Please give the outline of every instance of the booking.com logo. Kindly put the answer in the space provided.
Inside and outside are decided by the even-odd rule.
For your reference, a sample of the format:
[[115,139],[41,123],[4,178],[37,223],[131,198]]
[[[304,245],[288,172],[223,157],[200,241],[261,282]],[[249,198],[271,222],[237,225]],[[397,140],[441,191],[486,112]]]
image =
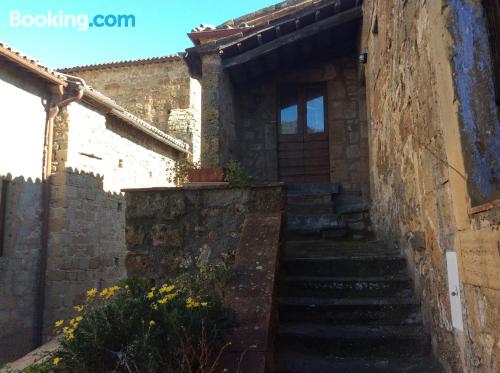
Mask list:
[[92,17],[86,14],[66,14],[61,10],[55,12],[49,11],[45,14],[39,14],[35,15],[29,14],[23,14],[18,10],[12,10],[10,13],[10,27],[15,28],[24,27],[28,28],[32,27],[43,28],[74,28],[80,31],[86,31],[90,28],[94,27],[99,28],[107,27],[114,28],[122,28],[135,27],[136,20],[134,15],[115,15],[111,14],[105,15],[99,14]]

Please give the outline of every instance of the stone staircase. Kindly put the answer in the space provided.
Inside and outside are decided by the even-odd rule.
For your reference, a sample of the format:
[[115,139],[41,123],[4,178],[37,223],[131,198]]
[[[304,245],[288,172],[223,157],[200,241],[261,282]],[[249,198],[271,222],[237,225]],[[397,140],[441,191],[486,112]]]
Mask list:
[[[367,231],[366,207],[353,196],[341,197],[337,185],[291,186],[289,192],[288,241],[282,258],[278,280],[278,302],[279,322],[275,344],[275,361],[276,373],[333,373],[396,372],[427,373],[442,372],[441,367],[431,355],[430,337],[423,327],[419,301],[414,296],[412,283],[406,272],[405,259],[396,251],[378,242],[369,241],[366,237]],[[364,229],[350,229],[352,220],[356,223],[363,222]]]

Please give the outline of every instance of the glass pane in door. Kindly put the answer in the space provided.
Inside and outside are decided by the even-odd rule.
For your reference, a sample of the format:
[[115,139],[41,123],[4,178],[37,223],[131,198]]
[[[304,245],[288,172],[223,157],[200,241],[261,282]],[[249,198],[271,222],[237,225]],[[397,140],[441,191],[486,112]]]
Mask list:
[[281,108],[280,113],[280,133],[284,135],[292,135],[298,133],[298,107],[297,103],[292,103],[288,105]]
[[324,96],[316,94],[309,97],[306,102],[306,107],[307,133],[311,134],[318,133],[324,133],[325,129],[324,101]]

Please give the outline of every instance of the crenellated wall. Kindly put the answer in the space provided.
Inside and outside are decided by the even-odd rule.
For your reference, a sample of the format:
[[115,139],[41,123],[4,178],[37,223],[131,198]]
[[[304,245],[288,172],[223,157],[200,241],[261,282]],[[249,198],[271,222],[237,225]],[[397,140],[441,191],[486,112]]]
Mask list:
[[73,103],[60,113],[55,122],[54,173],[51,179],[51,191],[49,248],[48,252],[45,318],[45,331],[49,335],[54,321],[67,317],[73,312],[72,307],[82,301],[86,290],[93,287],[99,288],[113,284],[125,277],[125,201],[121,188],[172,185],[173,165],[178,156],[176,151],[126,124],[110,117],[82,103]]

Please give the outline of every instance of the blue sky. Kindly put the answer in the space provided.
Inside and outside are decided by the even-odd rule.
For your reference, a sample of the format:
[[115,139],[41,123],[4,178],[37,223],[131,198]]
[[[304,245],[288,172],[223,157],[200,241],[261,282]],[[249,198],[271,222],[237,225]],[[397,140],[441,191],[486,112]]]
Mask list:
[[[0,0],[0,40],[12,46],[31,57],[38,59],[41,63],[53,68],[103,62],[159,56],[182,51],[192,44],[186,35],[191,29],[201,23],[218,24],[230,19],[275,3],[280,0],[112,0]],[[53,27],[11,27],[11,11],[24,16],[47,15],[50,10],[54,14],[75,15],[88,14],[91,20],[95,15],[128,15],[135,15],[136,23],[135,27],[124,28],[92,27],[85,31],[79,31],[75,28]]]

